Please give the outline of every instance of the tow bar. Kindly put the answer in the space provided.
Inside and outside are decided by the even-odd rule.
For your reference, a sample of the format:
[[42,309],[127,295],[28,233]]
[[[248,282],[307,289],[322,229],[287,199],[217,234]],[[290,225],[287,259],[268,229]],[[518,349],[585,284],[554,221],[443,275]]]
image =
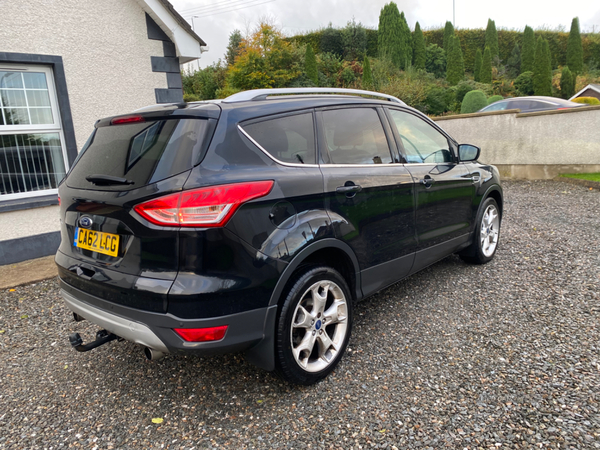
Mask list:
[[122,339],[116,335],[105,330],[99,330],[96,335],[96,340],[84,345],[81,336],[77,333],[73,333],[69,335],[69,339],[70,343],[74,349],[80,352],[86,352],[105,344],[113,340]]

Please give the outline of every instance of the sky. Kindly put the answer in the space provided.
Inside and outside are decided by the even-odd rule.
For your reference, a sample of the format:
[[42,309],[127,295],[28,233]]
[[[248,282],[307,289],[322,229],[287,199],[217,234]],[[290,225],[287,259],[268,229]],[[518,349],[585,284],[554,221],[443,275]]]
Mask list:
[[[237,28],[244,34],[251,29],[263,18],[267,18],[278,26],[285,35],[294,35],[326,27],[331,22],[334,27],[342,27],[353,19],[369,28],[377,28],[380,10],[390,0],[192,0],[170,0],[174,7],[188,22],[193,23],[195,31],[208,45],[209,49],[197,63],[201,69],[224,57],[230,33]],[[486,0],[454,0],[456,28],[485,28],[489,17],[494,20],[497,28],[523,30],[526,24],[535,29],[544,28],[569,30],[573,17],[579,17],[581,31],[600,32],[600,2],[593,0],[544,1],[540,0],[505,0],[501,2]],[[443,27],[447,20],[453,21],[453,0],[396,0],[399,10],[404,12],[411,30],[418,20],[422,29]]]

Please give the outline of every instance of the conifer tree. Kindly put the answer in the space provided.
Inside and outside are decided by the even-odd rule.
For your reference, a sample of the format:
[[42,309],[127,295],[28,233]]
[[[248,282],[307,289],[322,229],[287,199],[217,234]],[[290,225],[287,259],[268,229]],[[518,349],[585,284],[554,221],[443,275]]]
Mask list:
[[408,25],[403,11],[400,15],[401,35],[401,52],[400,69],[406,69],[411,65],[413,53],[412,48],[412,38],[410,29]]
[[240,53],[240,47],[242,40],[242,36],[240,31],[237,29],[230,33],[229,37],[229,41],[226,52],[225,57],[226,62],[228,66],[233,65],[235,61],[236,56]]
[[446,74],[446,80],[451,85],[457,85],[464,77],[465,73],[463,56],[459,38],[456,36],[452,36],[449,46],[450,47],[448,55]]
[[506,66],[507,72],[511,78],[516,78],[520,74],[521,58],[521,53],[519,45],[516,43],[511,53],[511,55],[508,59]]
[[317,63],[315,55],[313,50],[312,45],[308,44],[306,47],[305,56],[305,72],[308,79],[311,80],[314,86],[318,86],[318,80],[319,82],[318,74]]
[[474,81],[478,82],[480,81],[480,77],[482,65],[482,53],[480,49],[478,48],[476,52],[475,58],[474,69]]
[[567,65],[572,73],[575,77],[583,72],[583,50],[578,18],[573,18],[567,44]]
[[400,67],[402,55],[401,53],[402,41],[402,36],[400,14],[397,6],[393,1],[383,6],[380,13],[378,28],[378,49],[380,57],[388,59],[397,67]]
[[575,78],[567,65],[562,69],[560,81],[561,97],[565,99],[571,98],[575,93]]
[[488,84],[492,82],[492,58],[490,49],[486,45],[483,55],[480,73],[479,76],[479,81],[482,83],[488,83]]
[[420,69],[425,69],[426,57],[426,50],[424,38],[419,22],[416,22],[415,29],[413,36],[413,64],[415,68]]
[[532,28],[528,26],[526,26],[524,31],[522,44],[521,59],[521,64],[520,73],[528,72],[529,71],[533,72],[535,53],[535,48],[536,44],[534,32]]
[[368,56],[364,56],[363,67],[363,75],[362,79],[364,89],[369,89],[373,87],[373,80],[372,73]]
[[455,32],[454,28],[451,22],[447,21],[445,25],[444,31],[443,42],[443,47],[446,52],[447,56],[449,52],[450,38],[452,36],[454,36]]
[[485,47],[488,47],[490,49],[492,60],[497,56],[499,56],[499,51],[498,36],[494,20],[488,19],[488,22],[485,35]]
[[550,52],[548,42],[540,36],[539,36],[537,40],[535,53],[533,82],[534,94],[544,96],[551,96],[552,92],[552,76]]

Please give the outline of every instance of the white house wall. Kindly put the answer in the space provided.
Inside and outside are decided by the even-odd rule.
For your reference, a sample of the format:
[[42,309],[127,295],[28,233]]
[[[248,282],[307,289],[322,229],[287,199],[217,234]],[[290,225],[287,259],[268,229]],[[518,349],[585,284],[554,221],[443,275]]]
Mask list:
[[2,13],[0,17],[0,28],[2,32],[2,43],[0,51],[6,52],[57,55],[63,58],[66,79],[77,145],[80,150],[98,118],[130,112],[137,108],[156,103],[155,88],[168,88],[165,73],[152,72],[151,56],[163,56],[163,42],[156,40],[149,40],[144,9],[134,0],[54,0],[50,1],[16,1],[2,2]]

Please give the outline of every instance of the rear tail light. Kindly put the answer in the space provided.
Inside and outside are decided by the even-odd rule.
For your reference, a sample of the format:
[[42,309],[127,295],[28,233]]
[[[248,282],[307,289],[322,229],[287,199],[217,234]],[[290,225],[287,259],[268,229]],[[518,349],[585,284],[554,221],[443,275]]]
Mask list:
[[153,224],[165,226],[201,227],[223,227],[239,207],[244,203],[267,195],[272,189],[274,182],[269,180],[207,187],[164,196],[135,206],[135,211]]
[[146,121],[144,117],[135,115],[136,116],[125,116],[121,117],[113,118],[110,123],[112,125],[135,123],[145,122]]
[[183,339],[188,342],[198,342],[217,341],[223,339],[227,330],[228,325],[224,325],[222,326],[213,327],[207,328],[186,328],[174,329],[175,332]]

